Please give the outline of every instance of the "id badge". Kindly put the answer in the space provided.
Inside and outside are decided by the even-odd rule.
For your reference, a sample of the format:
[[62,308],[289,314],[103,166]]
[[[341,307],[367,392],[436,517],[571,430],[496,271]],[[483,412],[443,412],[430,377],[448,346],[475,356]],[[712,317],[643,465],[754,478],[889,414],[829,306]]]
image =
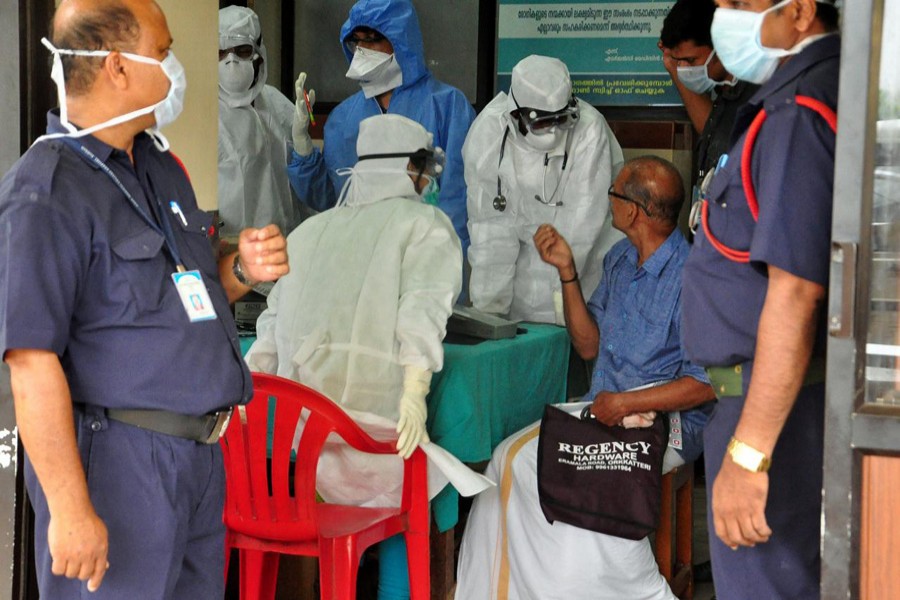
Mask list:
[[196,270],[172,273],[172,277],[182,303],[191,322],[197,322],[215,319],[217,316],[200,272]]

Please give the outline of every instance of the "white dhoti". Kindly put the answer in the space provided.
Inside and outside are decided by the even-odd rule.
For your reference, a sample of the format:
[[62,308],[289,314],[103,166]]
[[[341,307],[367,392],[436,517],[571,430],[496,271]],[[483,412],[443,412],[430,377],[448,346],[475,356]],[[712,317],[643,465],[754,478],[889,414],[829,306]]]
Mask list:
[[[455,598],[459,600],[554,600],[676,600],[659,571],[648,539],[636,541],[597,533],[558,522],[549,524],[540,509],[537,484],[537,458],[539,423],[535,423],[504,440],[496,449],[485,475],[499,485],[483,492],[474,501],[461,546]],[[567,410],[580,410],[586,403],[564,405]]]

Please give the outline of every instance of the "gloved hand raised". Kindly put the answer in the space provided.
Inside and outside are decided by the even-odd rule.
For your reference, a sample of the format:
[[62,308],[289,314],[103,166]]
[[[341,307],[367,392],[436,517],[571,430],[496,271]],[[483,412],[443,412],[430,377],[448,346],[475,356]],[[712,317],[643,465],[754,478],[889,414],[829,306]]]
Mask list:
[[425,399],[429,391],[432,375],[431,371],[410,365],[404,367],[404,390],[400,399],[399,410],[399,420],[396,430],[399,434],[397,445],[398,454],[404,459],[408,458],[419,444],[429,441],[425,426],[427,415],[427,410]]
[[[305,157],[313,153],[313,146],[311,138],[308,131],[310,120],[310,116],[304,95],[304,88],[307,75],[305,72],[301,72],[295,84],[296,101],[295,102],[295,112],[292,125],[292,134],[294,149],[299,155]],[[308,92],[310,109],[314,105],[315,101],[315,91],[311,89]]]

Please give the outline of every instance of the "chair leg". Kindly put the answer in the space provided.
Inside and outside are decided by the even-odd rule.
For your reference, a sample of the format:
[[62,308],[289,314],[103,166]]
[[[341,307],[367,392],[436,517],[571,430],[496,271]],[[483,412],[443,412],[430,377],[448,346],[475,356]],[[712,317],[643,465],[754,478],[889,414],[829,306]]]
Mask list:
[[274,600],[276,589],[280,554],[253,550],[240,549],[240,600]]
[[361,554],[358,549],[356,537],[349,536],[340,538],[319,538],[320,584],[321,600],[356,600],[357,575]]
[[430,560],[430,542],[427,529],[425,533],[413,533],[407,532],[405,535],[410,586],[410,600],[429,600],[431,595]]

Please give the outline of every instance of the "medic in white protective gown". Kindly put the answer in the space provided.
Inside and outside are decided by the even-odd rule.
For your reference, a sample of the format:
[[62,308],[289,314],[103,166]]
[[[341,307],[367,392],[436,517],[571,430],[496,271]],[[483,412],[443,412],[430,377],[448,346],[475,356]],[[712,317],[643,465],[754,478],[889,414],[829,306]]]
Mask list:
[[[432,373],[443,368],[443,339],[448,318],[461,287],[461,244],[448,217],[434,206],[423,202],[423,195],[435,196],[434,175],[414,165],[417,156],[432,155],[431,136],[421,125],[398,115],[381,115],[362,120],[357,145],[359,161],[352,170],[338,205],[303,222],[287,239],[292,272],[278,280],[268,298],[268,307],[257,322],[257,340],[245,358],[252,369],[296,380],[323,393],[342,407],[366,430],[382,439],[399,437],[398,454],[407,457],[420,442],[427,442],[425,401]],[[403,461],[396,455],[365,455],[331,439],[319,462],[317,489],[329,502],[381,506],[398,505]],[[439,470],[429,468],[430,491],[434,493]],[[462,470],[463,465],[443,451]],[[389,158],[374,158],[386,154],[396,155]]]
[[511,94],[499,93],[476,118],[462,147],[467,191],[468,226],[471,243],[467,259],[472,267],[469,294],[474,307],[487,312],[508,315],[510,319],[563,324],[561,288],[556,270],[541,260],[531,240],[539,224],[550,223],[570,242],[586,300],[599,283],[604,253],[623,236],[611,228],[607,190],[623,163],[623,152],[603,116],[593,107],[571,95],[572,84],[566,64],[554,58],[532,55],[519,62],[512,71]]
[[219,88],[218,183],[219,214],[223,222],[223,235],[236,235],[245,227],[262,227],[271,223],[277,224],[286,236],[300,221],[304,213],[292,194],[286,171],[292,145],[291,129],[295,104],[272,86],[267,85],[267,52],[262,40],[259,19],[253,11],[244,7],[230,6],[219,10]]

